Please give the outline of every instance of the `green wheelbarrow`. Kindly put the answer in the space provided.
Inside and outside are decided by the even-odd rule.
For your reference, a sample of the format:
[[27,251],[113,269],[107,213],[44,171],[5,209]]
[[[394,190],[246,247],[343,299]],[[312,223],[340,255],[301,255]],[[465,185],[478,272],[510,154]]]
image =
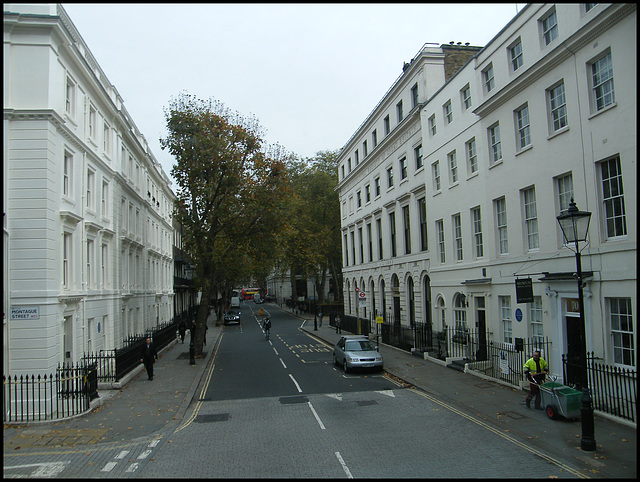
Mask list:
[[580,410],[581,406],[582,396],[581,392],[557,382],[549,382],[539,385],[542,400],[542,404],[548,417],[553,420],[557,419],[559,415],[567,419],[572,419],[579,418],[581,414]]

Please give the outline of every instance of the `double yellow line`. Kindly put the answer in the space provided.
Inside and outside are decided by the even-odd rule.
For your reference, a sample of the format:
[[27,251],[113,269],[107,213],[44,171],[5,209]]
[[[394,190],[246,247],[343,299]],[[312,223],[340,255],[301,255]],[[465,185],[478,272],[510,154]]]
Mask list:
[[[215,366],[215,363],[212,363],[211,367],[210,367],[204,384],[201,391],[199,399],[192,413],[183,425],[176,429],[175,434],[190,425],[197,416],[202,405],[204,396],[206,393],[212,377]],[[220,345],[224,332],[223,332],[218,339],[213,352],[211,356],[213,360],[216,355],[217,350]]]

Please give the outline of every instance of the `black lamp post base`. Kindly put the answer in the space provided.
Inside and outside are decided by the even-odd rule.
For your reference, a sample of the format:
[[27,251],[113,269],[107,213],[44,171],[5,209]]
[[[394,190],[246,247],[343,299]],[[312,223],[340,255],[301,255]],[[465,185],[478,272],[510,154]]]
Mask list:
[[581,440],[581,449],[585,451],[596,451],[596,443],[594,433],[594,412],[592,404],[592,400],[588,388],[582,388],[583,395],[582,399],[581,416],[582,435]]

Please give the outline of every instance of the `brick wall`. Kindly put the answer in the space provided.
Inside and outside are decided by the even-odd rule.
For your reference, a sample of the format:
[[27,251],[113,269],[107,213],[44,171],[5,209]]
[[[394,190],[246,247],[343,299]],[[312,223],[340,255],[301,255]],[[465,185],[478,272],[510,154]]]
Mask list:
[[441,46],[445,55],[444,65],[445,67],[445,81],[447,81],[461,68],[465,65],[468,60],[479,52],[484,47],[478,47],[462,45],[457,45],[445,44]]

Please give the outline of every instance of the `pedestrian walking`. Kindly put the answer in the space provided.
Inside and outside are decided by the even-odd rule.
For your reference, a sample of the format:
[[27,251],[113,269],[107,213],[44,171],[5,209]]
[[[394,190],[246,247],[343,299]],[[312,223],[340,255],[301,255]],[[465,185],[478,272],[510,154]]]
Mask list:
[[320,328],[322,325],[322,319],[323,315],[321,311],[319,311],[318,313],[319,323]]
[[206,338],[208,330],[208,326],[205,321],[205,330],[203,343],[206,347]]
[[184,344],[184,340],[186,333],[186,324],[184,320],[181,320],[179,324],[179,332],[181,340],[181,343]]
[[153,367],[155,362],[158,358],[157,352],[154,344],[152,343],[150,338],[147,338],[145,343],[143,346],[141,354],[141,361],[144,365],[148,375],[148,380],[153,380]]
[[336,328],[336,333],[341,333],[341,321],[339,316],[336,316],[335,320]]
[[541,401],[541,397],[539,385],[543,383],[548,373],[548,366],[545,360],[541,358],[541,354],[539,350],[535,350],[533,356],[524,364],[524,372],[527,379],[530,383],[530,390],[525,400],[526,407],[530,408],[531,399],[535,397],[534,405],[535,409],[542,410]]

